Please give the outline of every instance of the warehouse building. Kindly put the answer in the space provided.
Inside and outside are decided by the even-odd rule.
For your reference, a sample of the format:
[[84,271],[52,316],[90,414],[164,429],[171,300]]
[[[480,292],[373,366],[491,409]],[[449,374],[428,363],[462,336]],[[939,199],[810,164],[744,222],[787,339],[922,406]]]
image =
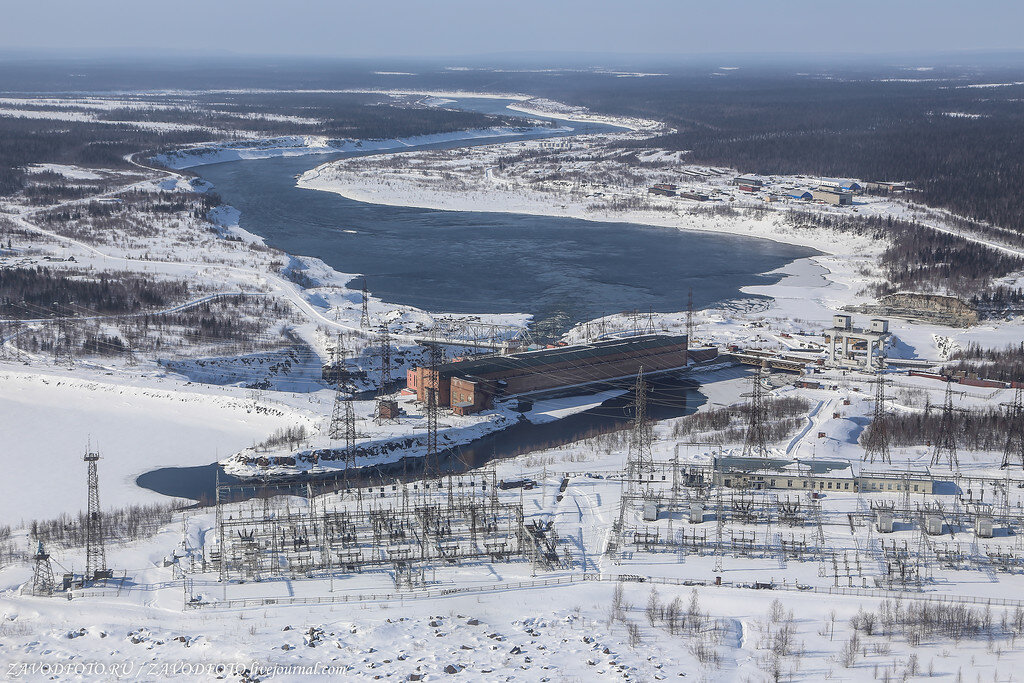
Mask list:
[[853,201],[853,197],[852,193],[828,188],[820,188],[812,191],[813,200],[839,206],[852,205]]
[[927,472],[869,472],[855,473],[850,463],[845,461],[817,460],[802,461],[781,459],[722,456],[716,458],[712,466],[711,479],[715,484],[730,488],[763,490],[763,489],[837,492],[850,493],[901,493],[905,491],[926,495],[934,494],[934,481]]
[[759,191],[764,185],[764,181],[753,176],[737,176],[732,181],[732,185],[747,191]]
[[836,179],[824,178],[819,181],[819,188],[824,189],[829,189],[838,192],[846,192],[855,193],[859,192],[863,189],[860,183],[851,179]]
[[442,364],[434,371],[425,367],[412,368],[407,373],[407,387],[417,393],[418,400],[426,401],[428,390],[435,389],[438,406],[450,407],[458,414],[468,414],[493,407],[493,398],[531,392],[586,384],[635,375],[642,366],[646,373],[685,367],[688,361],[688,345],[686,335],[652,335],[610,340],[581,345],[558,347],[498,356],[491,356]]

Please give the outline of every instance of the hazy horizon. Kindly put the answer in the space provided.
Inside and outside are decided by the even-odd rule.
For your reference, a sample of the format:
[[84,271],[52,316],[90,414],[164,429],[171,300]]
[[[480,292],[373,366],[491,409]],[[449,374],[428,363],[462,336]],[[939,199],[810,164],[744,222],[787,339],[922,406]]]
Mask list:
[[170,8],[108,0],[89,3],[58,1],[7,6],[0,30],[0,49],[8,56],[47,57],[132,54],[179,56],[381,59],[495,58],[543,54],[648,60],[734,56],[787,58],[980,54],[1024,51],[1024,4],[998,0],[966,12],[962,3],[945,0],[897,3],[866,0],[852,9],[799,0],[778,6],[746,1],[715,5],[684,1],[637,0],[625,8],[621,3],[568,1],[553,3],[523,0],[512,9],[457,0],[421,3],[412,0],[356,6],[319,0],[297,0],[287,6],[265,0],[210,2],[182,0]]

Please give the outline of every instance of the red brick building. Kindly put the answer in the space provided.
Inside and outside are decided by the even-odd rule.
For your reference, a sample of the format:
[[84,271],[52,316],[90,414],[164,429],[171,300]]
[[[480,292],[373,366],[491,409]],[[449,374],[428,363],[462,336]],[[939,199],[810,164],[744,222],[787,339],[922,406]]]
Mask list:
[[492,407],[494,398],[542,390],[579,385],[634,375],[642,365],[645,372],[654,372],[687,366],[687,337],[683,335],[645,335],[643,336],[497,356],[486,357],[442,364],[435,373],[424,367],[411,368],[407,374],[407,387],[416,391],[418,400],[426,401],[428,389],[436,389],[438,406],[452,407],[457,414],[472,413]]

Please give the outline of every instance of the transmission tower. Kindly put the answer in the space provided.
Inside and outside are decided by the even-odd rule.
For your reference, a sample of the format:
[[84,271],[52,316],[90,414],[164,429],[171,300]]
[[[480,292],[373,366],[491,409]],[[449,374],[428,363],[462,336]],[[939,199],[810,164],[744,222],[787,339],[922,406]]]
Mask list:
[[368,309],[368,288],[366,279],[364,276],[362,286],[361,315],[360,328],[369,328],[370,324]]
[[355,464],[355,446],[356,438],[355,419],[351,381],[351,375],[347,366],[346,352],[339,333],[333,352],[335,369],[337,373],[337,385],[329,432],[330,439],[343,440],[345,444],[345,457],[346,471]]
[[424,466],[425,472],[428,476],[439,474],[437,422],[439,408],[437,395],[439,386],[438,368],[442,362],[443,351],[437,341],[436,333],[431,332],[432,339],[427,343],[428,359],[428,374],[425,379],[427,394],[426,408],[427,422],[427,449]]
[[876,387],[873,419],[871,425],[870,439],[865,445],[864,459],[874,464],[876,457],[882,462],[891,464],[890,443],[885,406],[885,378],[882,371],[877,371],[875,380]]
[[653,466],[651,449],[653,437],[650,423],[646,416],[647,396],[647,386],[643,376],[643,366],[638,371],[635,383],[633,387],[634,393],[632,404],[634,415],[632,423],[627,461],[627,475],[630,481],[630,490],[637,483],[642,481],[645,473],[649,472]]
[[749,420],[743,450],[743,456],[767,457],[769,453],[767,442],[767,433],[762,380],[767,363],[763,361],[761,366],[753,374],[751,380],[751,392],[749,405]]
[[1001,468],[1009,468],[1016,460],[1024,469],[1024,389],[1019,384],[1015,391],[1013,403],[1008,405],[1009,409],[1007,419],[1008,435],[1004,450]]
[[693,342],[694,321],[693,320],[693,292],[691,287],[688,292],[688,298],[686,322],[686,333],[688,340],[688,344],[692,346]]
[[87,463],[88,472],[87,476],[88,484],[88,508],[85,531],[86,539],[86,567],[84,580],[89,581],[107,578],[108,574],[106,565],[102,517],[99,501],[97,461],[100,457],[99,452],[87,452],[82,459]]
[[121,334],[125,341],[126,347],[125,345],[126,363],[130,366],[137,366],[137,361],[135,351],[137,336],[132,330],[132,326],[129,322],[121,331]]
[[70,325],[66,322],[64,318],[59,318],[58,323],[56,340],[54,346],[54,364],[59,365],[65,362],[70,366],[74,366],[74,355],[72,347],[72,338],[69,329]]
[[378,425],[395,421],[397,412],[397,406],[394,400],[388,399],[389,393],[389,387],[392,381],[392,365],[391,356],[390,333],[388,324],[386,322],[381,325],[380,338],[380,358],[381,364],[380,385],[376,407],[375,421]]
[[34,567],[31,594],[37,596],[50,596],[54,591],[54,579],[52,567],[50,561],[50,556],[45,550],[42,541],[38,541],[37,549],[33,558],[35,562]]
[[944,405],[940,419],[939,432],[936,442],[931,462],[932,466],[939,465],[944,458],[950,469],[958,469],[959,465],[957,451],[957,438],[954,420],[953,393],[951,380],[947,378]]

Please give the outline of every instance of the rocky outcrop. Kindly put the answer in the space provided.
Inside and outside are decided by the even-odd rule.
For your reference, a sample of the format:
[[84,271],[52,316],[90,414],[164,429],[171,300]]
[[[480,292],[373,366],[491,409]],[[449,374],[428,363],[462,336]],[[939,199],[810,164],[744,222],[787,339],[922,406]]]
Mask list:
[[972,305],[956,297],[947,295],[905,292],[898,292],[881,297],[877,304],[857,306],[855,311],[871,315],[898,317],[959,327],[968,327],[977,323],[979,318],[979,313]]

